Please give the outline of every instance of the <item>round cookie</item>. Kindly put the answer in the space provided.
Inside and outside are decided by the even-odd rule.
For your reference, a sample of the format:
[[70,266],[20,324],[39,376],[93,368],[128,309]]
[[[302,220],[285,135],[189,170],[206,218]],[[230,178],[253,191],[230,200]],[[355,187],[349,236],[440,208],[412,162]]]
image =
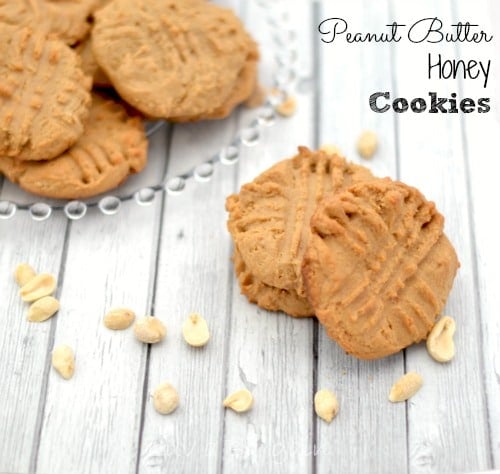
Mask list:
[[443,231],[444,217],[437,212],[434,203],[427,201],[417,189],[386,178],[358,184],[340,193],[324,197],[311,219],[312,234],[303,259],[303,274],[308,297],[328,335],[350,354],[362,359],[373,359],[387,356],[426,338],[444,306],[459,264],[455,251]]
[[95,25],[92,31],[92,48],[97,61],[122,97],[128,102],[149,117],[190,120],[215,114],[231,97],[243,68],[255,54],[255,44],[239,20],[231,11],[204,0],[115,0],[95,13]]
[[372,179],[373,175],[367,168],[346,162],[343,158],[320,151],[311,151],[304,147],[299,147],[299,153],[295,157],[279,162],[256,178],[253,182],[243,185],[239,193],[229,196],[226,202],[226,208],[229,212],[228,228],[251,274],[267,285],[286,290],[295,290],[299,296],[305,297],[301,272],[302,258],[311,233],[309,222],[318,202],[327,194],[338,191],[355,183]]
[[147,163],[147,141],[142,121],[137,117],[132,118],[127,115],[123,106],[115,102],[94,95],[89,119],[86,125],[85,132],[75,145],[58,157],[49,161],[28,162],[0,156],[0,172],[27,191],[50,198],[65,199],[78,199],[87,198],[109,190],[121,184],[129,174],[141,171]]
[[74,144],[83,132],[83,123],[88,115],[91,100],[89,90],[92,82],[82,72],[79,59],[75,52],[61,41],[48,39],[41,33],[35,31],[28,27],[19,28],[0,24],[0,43],[5,45],[4,52],[0,57],[0,76],[2,80],[0,87],[0,154],[25,160],[39,160],[53,158]]
[[95,6],[95,0],[0,0],[0,22],[16,26],[30,26],[39,30],[49,33],[51,37],[60,39],[67,44],[72,45],[85,36],[89,30],[90,26],[88,18]]
[[264,284],[250,273],[236,246],[234,250],[233,261],[236,275],[238,279],[241,291],[251,303],[255,303],[261,308],[272,311],[282,311],[291,316],[298,317],[309,317],[314,315],[314,311],[306,298],[300,297],[294,289],[288,290],[281,289]]

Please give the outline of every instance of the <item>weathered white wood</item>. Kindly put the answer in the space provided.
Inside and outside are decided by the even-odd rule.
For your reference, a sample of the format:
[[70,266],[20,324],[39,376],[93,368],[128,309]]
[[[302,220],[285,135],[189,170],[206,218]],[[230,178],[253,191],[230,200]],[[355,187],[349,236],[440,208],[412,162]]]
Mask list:
[[[228,410],[225,414],[224,431],[223,471],[228,473],[281,472],[311,472],[313,464],[312,432],[313,330],[314,322],[310,319],[295,319],[282,314],[266,312],[251,304],[240,294],[239,285],[232,276],[231,315],[227,369],[226,394],[243,387],[251,390],[255,398],[255,405],[251,411],[241,416]],[[296,146],[300,144],[311,145],[313,139],[312,92],[308,85],[313,74],[310,25],[312,20],[312,3],[295,1],[286,3],[290,21],[298,36],[295,43],[299,53],[298,71],[300,75],[300,83],[305,86],[297,94],[298,106],[296,115],[286,120],[280,119],[268,132],[260,145],[253,149],[245,150],[238,166],[238,186],[251,180],[272,164],[296,153]],[[265,13],[248,2],[249,21],[253,23],[259,21]],[[269,36],[261,29],[262,48],[272,48]]]
[[23,302],[18,294],[19,289],[13,278],[13,273],[18,263],[29,262],[37,271],[51,273],[57,277],[59,273],[67,220],[61,216],[56,216],[48,222],[39,223],[32,220],[26,212],[20,212],[9,221],[0,220],[0,372],[0,472],[29,472],[31,452],[36,443],[39,432],[40,412],[43,408],[44,396],[47,380],[47,347],[53,335],[54,319],[43,323],[29,323],[26,319],[28,304]]
[[[392,406],[387,399],[388,388],[404,371],[403,353],[377,361],[365,362],[348,355],[333,341],[327,337],[319,325],[317,389],[328,388],[336,392],[340,405],[339,416],[329,425],[317,419],[317,462],[318,472],[363,472],[402,473],[406,471],[407,460],[406,439],[406,416],[404,406]],[[321,42],[319,33],[316,37],[319,50],[321,67],[319,76],[321,91],[320,111],[318,125],[320,143],[332,143],[338,145],[348,159],[369,167],[375,175],[397,177],[397,173],[394,114],[375,114],[369,107],[369,96],[374,92],[392,89],[390,45],[384,44],[347,44],[343,38],[329,44]],[[331,2],[324,1],[316,23],[331,17],[344,17],[352,31],[381,31],[390,18],[388,2],[342,2],[334,6]],[[375,157],[369,161],[360,158],[356,150],[356,142],[361,131],[366,129],[374,130],[379,137],[380,145]]]
[[476,267],[475,292],[479,300],[479,308],[481,319],[481,336],[479,340],[483,362],[479,375],[486,381],[484,394],[488,408],[492,467],[500,468],[500,321],[498,315],[498,275],[494,267],[495,263],[500,261],[500,250],[495,236],[500,233],[500,224],[498,219],[491,217],[492,201],[497,185],[495,174],[492,170],[497,152],[496,141],[500,133],[500,115],[499,102],[500,82],[498,58],[500,33],[500,11],[498,2],[481,1],[475,2],[460,2],[455,8],[458,19],[480,25],[480,28],[494,35],[493,41],[479,45],[463,43],[459,47],[460,58],[486,61],[491,60],[491,71],[487,88],[484,88],[480,80],[461,80],[461,89],[464,96],[473,98],[490,97],[492,109],[489,113],[479,116],[475,114],[464,117],[463,130],[465,141],[465,152],[470,188],[470,211],[475,247]]
[[[445,231],[457,250],[461,265],[444,313],[452,315],[458,323],[455,337],[457,352],[455,359],[450,364],[440,364],[431,359],[423,344],[407,350],[406,369],[416,371],[423,376],[425,386],[407,403],[408,417],[409,472],[451,472],[488,469],[490,455],[482,367],[481,324],[474,273],[474,242],[470,239],[474,234],[469,230],[472,223],[468,207],[467,169],[465,163],[461,127],[462,114],[423,113],[415,114],[410,112],[399,114],[398,120],[401,179],[419,188],[428,199],[435,201],[438,208],[446,217]],[[396,67],[396,95],[407,98],[422,97],[429,98],[428,92],[433,91],[447,98],[454,91],[460,96],[458,82],[451,80],[427,80],[427,54],[431,52],[449,58],[456,57],[453,43],[409,44],[406,40],[395,47]],[[393,2],[394,16],[399,22],[408,24],[428,16],[429,11],[441,18],[447,30],[455,19],[450,9],[450,2],[434,2],[430,0],[403,6],[400,2]],[[472,120],[481,121],[482,117],[475,113]]]
[[[54,344],[68,344],[74,349],[76,360],[75,374],[71,380],[63,380],[54,370],[50,371],[48,389],[36,466],[39,472],[135,472],[138,447],[138,435],[141,417],[142,385],[147,350],[147,346],[135,340],[131,329],[124,331],[111,331],[104,327],[102,320],[105,313],[114,306],[131,307],[139,317],[149,312],[149,295],[156,254],[155,238],[157,233],[161,200],[157,199],[150,208],[142,208],[132,201],[124,202],[119,214],[113,217],[102,215],[95,209],[84,219],[71,224],[61,299],[61,309],[57,317]],[[166,129],[152,137],[150,155],[159,158],[157,172],[161,176],[166,147]]]
[[[220,464],[219,452],[222,435],[222,414],[220,403],[224,378],[227,313],[229,258],[229,239],[225,230],[224,197],[233,189],[234,169],[218,165],[211,182],[201,183],[190,181],[182,195],[167,197],[163,219],[154,306],[154,314],[165,322],[168,330],[167,340],[151,349],[139,471],[148,473],[159,472],[217,472]],[[176,127],[173,134],[170,155],[173,162],[181,162],[184,156],[200,152],[199,143],[221,147],[232,139],[235,132],[235,117],[224,127],[220,127],[217,134],[198,126],[194,136],[192,127]],[[211,339],[207,347],[197,349],[189,347],[182,338],[182,325],[191,312],[199,312],[207,319],[211,333]],[[159,415],[151,405],[150,395],[158,384],[167,380],[178,389],[181,404],[173,414],[166,416]]]

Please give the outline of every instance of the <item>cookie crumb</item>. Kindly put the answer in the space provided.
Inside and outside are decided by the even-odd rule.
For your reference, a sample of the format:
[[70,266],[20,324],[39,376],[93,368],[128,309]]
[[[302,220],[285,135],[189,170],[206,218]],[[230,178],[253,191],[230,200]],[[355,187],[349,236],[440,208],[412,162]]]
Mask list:
[[357,149],[360,156],[365,159],[371,159],[375,153],[378,147],[378,138],[375,132],[370,130],[366,130],[361,133],[358,139],[357,144]]

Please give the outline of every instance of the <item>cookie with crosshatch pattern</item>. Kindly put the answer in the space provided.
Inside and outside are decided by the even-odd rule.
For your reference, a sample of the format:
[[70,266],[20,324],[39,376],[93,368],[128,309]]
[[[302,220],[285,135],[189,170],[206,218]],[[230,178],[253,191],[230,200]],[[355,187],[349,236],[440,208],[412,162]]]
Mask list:
[[130,117],[122,105],[94,94],[90,114],[83,134],[73,146],[56,158],[46,161],[22,161],[7,157],[0,156],[0,171],[10,180],[18,184],[25,190],[41,196],[60,199],[78,199],[87,198],[109,190],[118,186],[132,173],[140,172],[145,166],[147,159],[147,141],[142,120],[138,117]]
[[122,98],[149,117],[164,118],[179,121],[197,120],[201,118],[220,118],[228,114],[237,102],[243,102],[252,93],[255,71],[253,64],[258,56],[256,45],[232,11],[204,0],[115,0],[95,12],[95,23],[92,33],[92,48],[96,59]]
[[239,193],[229,196],[226,201],[226,208],[229,212],[228,229],[251,275],[263,283],[272,287],[296,292],[301,297],[305,296],[301,271],[302,258],[311,233],[309,221],[317,205],[325,195],[337,192],[355,183],[372,179],[373,175],[367,168],[347,162],[344,158],[321,150],[312,151],[304,147],[299,147],[299,153],[292,158],[281,161],[265,171],[251,182],[242,186]]
[[42,33],[29,27],[18,27],[0,24],[0,43],[4,46],[0,61],[0,156],[4,155],[24,160],[40,160],[53,158],[75,143],[83,132],[84,122],[88,115],[91,100],[89,90],[92,82],[82,73],[79,59],[75,52],[61,41],[49,39]]
[[375,359],[389,355],[426,338],[444,307],[459,264],[454,248],[443,232],[444,218],[418,190],[405,184],[386,178],[356,184],[341,192],[327,196],[319,204],[311,219],[312,232],[304,256],[302,267],[307,296],[327,334],[349,353],[361,359]]

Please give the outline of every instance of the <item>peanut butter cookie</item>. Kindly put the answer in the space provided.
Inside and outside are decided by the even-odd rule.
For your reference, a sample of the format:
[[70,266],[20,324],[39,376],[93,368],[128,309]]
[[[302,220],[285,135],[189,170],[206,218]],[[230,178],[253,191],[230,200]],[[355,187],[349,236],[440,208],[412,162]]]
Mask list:
[[303,262],[303,274],[308,298],[328,335],[349,353],[363,359],[373,359],[387,356],[426,338],[444,306],[459,264],[455,251],[443,231],[444,218],[436,209],[434,203],[427,201],[417,189],[386,178],[358,184],[342,192],[327,196],[320,203],[311,220],[312,235],[308,242]]
[[109,190],[121,184],[130,173],[136,173],[144,168],[147,158],[147,141],[142,121],[137,117],[132,118],[127,115],[123,106],[112,101],[94,95],[89,119],[86,125],[85,132],[75,145],[58,157],[49,161],[28,162],[0,156],[0,172],[27,191],[46,197],[62,199],[80,199],[90,197]]
[[367,168],[346,162],[343,158],[320,151],[311,151],[304,147],[299,147],[299,153],[295,157],[279,162],[256,178],[253,182],[243,185],[239,193],[229,196],[226,202],[226,208],[229,212],[228,228],[243,259],[252,275],[266,285],[287,290],[295,290],[299,296],[305,297],[301,272],[302,258],[311,233],[309,221],[319,201],[327,194],[338,191],[356,183],[372,179],[373,175]]
[[203,0],[116,0],[95,12],[95,25],[92,31],[92,48],[97,61],[111,81],[121,97],[149,117],[165,118],[181,121],[220,116],[240,93],[235,90],[239,79],[242,84],[247,74],[244,70],[256,55],[256,46],[237,17],[229,10]]
[[16,26],[28,26],[47,33],[53,38],[58,38],[70,45],[75,43],[86,35],[90,27],[90,23],[87,21],[90,14],[94,7],[95,0],[0,0],[0,22]]
[[4,46],[0,61],[0,154],[24,160],[39,160],[53,158],[75,143],[83,132],[83,123],[88,115],[91,100],[89,90],[92,82],[82,73],[79,59],[73,50],[60,41],[47,39],[44,34],[35,31],[28,27],[19,28],[1,24],[0,29],[0,43]]
[[233,258],[235,272],[239,282],[241,293],[245,295],[251,303],[255,303],[261,308],[272,311],[282,311],[294,317],[308,317],[314,315],[314,311],[307,299],[298,295],[295,289],[287,290],[278,288],[267,285],[253,276],[249,271],[237,248],[235,248]]

